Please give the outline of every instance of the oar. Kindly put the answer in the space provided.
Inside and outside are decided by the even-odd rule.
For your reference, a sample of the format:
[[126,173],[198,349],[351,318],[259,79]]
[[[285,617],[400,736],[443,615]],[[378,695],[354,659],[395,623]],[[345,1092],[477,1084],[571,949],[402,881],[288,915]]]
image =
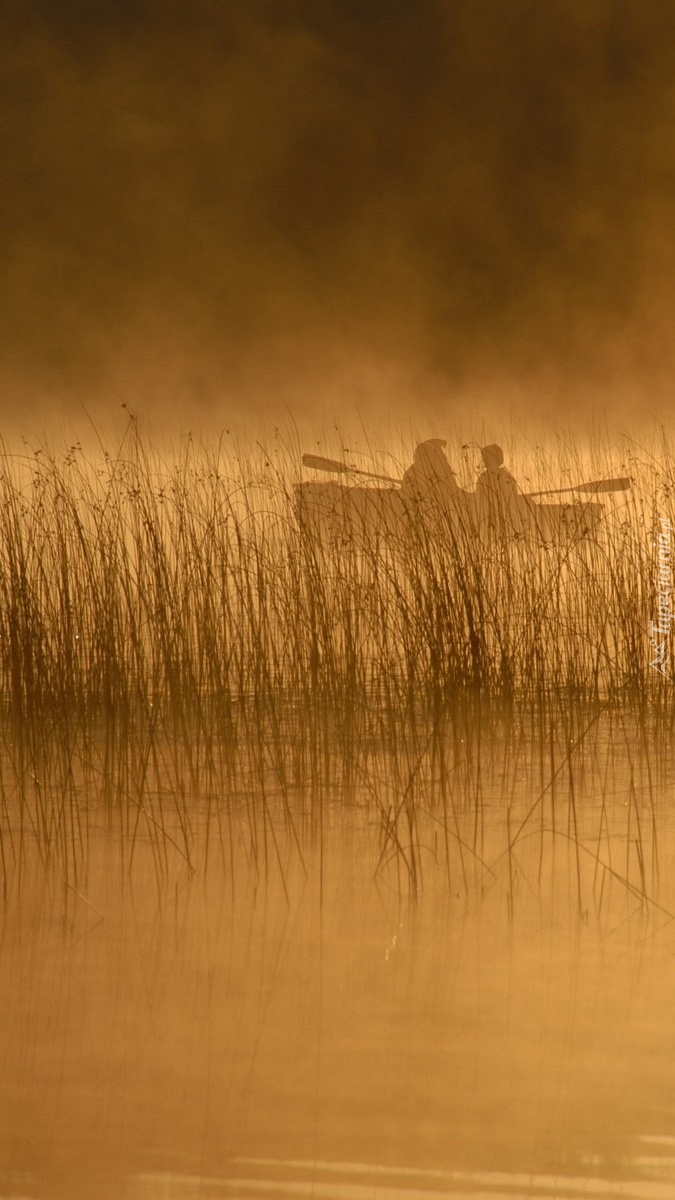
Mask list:
[[526,497],[534,497],[548,495],[557,495],[574,492],[593,493],[624,491],[630,488],[632,481],[629,477],[600,480],[565,488],[553,489],[547,489],[540,491],[524,493]]
[[351,467],[342,462],[310,454],[303,454],[302,459],[303,465],[320,471],[355,474],[392,483],[399,484],[400,480],[384,475]]

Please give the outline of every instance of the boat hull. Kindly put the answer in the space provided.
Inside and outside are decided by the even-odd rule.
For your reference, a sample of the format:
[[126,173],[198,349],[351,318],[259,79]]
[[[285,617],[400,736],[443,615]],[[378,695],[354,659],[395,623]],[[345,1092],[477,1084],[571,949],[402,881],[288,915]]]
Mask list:
[[320,537],[361,543],[363,539],[382,538],[389,540],[408,537],[421,524],[442,539],[455,540],[465,536],[486,538],[533,538],[544,543],[576,541],[593,533],[603,517],[603,505],[591,502],[557,503],[538,503],[523,496],[516,497],[507,512],[496,512],[478,494],[459,491],[442,506],[433,500],[412,500],[404,497],[400,488],[345,486],[335,482],[309,481],[295,485],[296,513],[302,528]]

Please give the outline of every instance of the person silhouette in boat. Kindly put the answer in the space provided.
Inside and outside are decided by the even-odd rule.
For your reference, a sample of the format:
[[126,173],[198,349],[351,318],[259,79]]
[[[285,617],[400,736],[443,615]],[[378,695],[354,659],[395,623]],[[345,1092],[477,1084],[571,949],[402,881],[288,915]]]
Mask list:
[[484,468],[477,481],[475,493],[482,515],[492,522],[509,527],[512,532],[523,532],[529,526],[530,504],[522,494],[514,477],[504,466],[504,455],[501,447],[496,444],[490,444],[481,448],[481,452]]
[[443,439],[434,438],[418,444],[414,451],[412,464],[404,473],[401,483],[401,495],[405,501],[430,501],[444,505],[460,491],[456,478],[444,451],[447,441]]

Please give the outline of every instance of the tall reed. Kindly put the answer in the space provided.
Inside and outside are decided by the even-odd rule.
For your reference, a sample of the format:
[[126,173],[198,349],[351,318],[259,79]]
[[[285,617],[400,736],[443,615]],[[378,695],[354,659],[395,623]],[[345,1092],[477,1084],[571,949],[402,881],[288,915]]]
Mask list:
[[[476,871],[486,880],[482,764],[496,729],[508,714],[522,732],[529,722],[549,760],[539,814],[550,804],[560,721],[577,726],[614,707],[635,713],[643,739],[672,726],[675,711],[669,682],[651,668],[647,633],[657,605],[653,533],[661,517],[673,519],[673,457],[665,441],[655,454],[625,443],[622,466],[634,476],[633,490],[607,502],[603,522],[586,537],[502,536],[465,521],[411,512],[404,527],[390,532],[366,520],[361,528],[323,529],[299,519],[294,486],[300,475],[298,456],[287,450],[196,446],[190,439],[168,460],[145,444],[133,421],[118,452],[89,455],[76,445],[63,455],[40,448],[30,455],[0,455],[0,700],[4,714],[0,767],[0,844],[5,881],[21,869],[27,843],[33,839],[45,864],[56,860],[73,880],[85,869],[88,839],[101,812],[120,835],[131,863],[139,836],[154,846],[158,876],[176,856],[190,871],[215,854],[231,870],[235,815],[253,870],[283,867],[289,845],[302,857],[307,833],[324,836],[331,804],[359,804],[376,815],[381,831],[381,864],[392,856],[416,890],[432,845],[454,886]],[[588,465],[592,478],[616,474],[615,459],[603,445]],[[536,487],[564,486],[551,461],[530,466]],[[587,462],[566,446],[573,469],[583,472]],[[207,829],[206,846],[195,839],[196,824]]]

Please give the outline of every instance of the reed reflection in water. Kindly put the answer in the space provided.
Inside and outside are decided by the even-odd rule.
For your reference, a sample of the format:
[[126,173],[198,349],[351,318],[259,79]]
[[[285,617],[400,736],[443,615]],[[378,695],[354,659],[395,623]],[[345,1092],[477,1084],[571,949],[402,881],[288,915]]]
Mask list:
[[[625,722],[597,724],[593,757],[559,788],[555,802],[561,837],[553,835],[550,804],[534,835],[507,846],[532,806],[531,779],[543,769],[532,747],[503,735],[482,746],[482,864],[469,888],[460,872],[450,888],[443,842],[435,837],[440,807],[417,825],[422,877],[414,897],[401,884],[402,845],[395,854],[368,789],[346,804],[327,805],[323,821],[287,826],[283,797],[270,797],[270,828],[278,854],[263,874],[253,870],[251,829],[244,804],[228,822],[231,870],[224,870],[207,805],[193,818],[190,866],[180,848],[181,819],[166,812],[168,847],[161,872],[151,825],[137,831],[131,864],[126,833],[90,817],[88,866],[76,883],[50,871],[24,844],[23,878],[3,909],[1,1195],[68,1196],[317,1195],[334,1196],[443,1194],[659,1195],[654,1182],[670,1178],[667,1144],[643,1140],[669,1137],[674,1105],[671,1064],[675,934],[668,912],[675,909],[672,774],[667,755],[652,766],[650,788],[625,749]],[[658,858],[658,904],[641,891],[641,870]],[[574,840],[566,833],[573,793],[578,823]],[[640,855],[634,838],[637,812],[643,829]],[[657,847],[646,814],[656,813]]]

